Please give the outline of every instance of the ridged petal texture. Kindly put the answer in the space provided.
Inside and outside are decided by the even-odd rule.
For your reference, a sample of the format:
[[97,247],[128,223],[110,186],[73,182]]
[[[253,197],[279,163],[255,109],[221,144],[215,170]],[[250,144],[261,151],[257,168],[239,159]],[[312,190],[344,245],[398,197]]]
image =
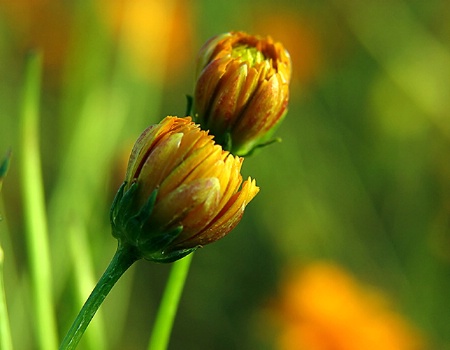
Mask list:
[[[240,172],[243,159],[224,150],[213,141],[213,137],[201,129],[189,118],[167,117],[158,124],[151,126],[144,131],[135,144],[131,154],[127,170],[124,193],[134,184],[138,184],[133,204],[137,211],[145,205],[153,193],[157,193],[153,208],[145,226],[148,227],[148,235],[172,231],[178,227],[182,227],[182,231],[170,245],[167,250],[187,249],[211,243],[221,238],[231,231],[240,220],[247,205],[260,190],[250,177],[244,183]],[[129,237],[136,237],[131,233]]]
[[216,138],[217,142],[230,150],[233,154],[242,155],[247,154],[254,148],[268,140],[287,112],[289,96],[289,85],[291,77],[291,60],[289,54],[280,42],[275,42],[269,37],[252,36],[242,32],[230,32],[212,38],[204,44],[198,55],[197,62],[196,85],[194,95],[194,116],[204,129],[209,130]]

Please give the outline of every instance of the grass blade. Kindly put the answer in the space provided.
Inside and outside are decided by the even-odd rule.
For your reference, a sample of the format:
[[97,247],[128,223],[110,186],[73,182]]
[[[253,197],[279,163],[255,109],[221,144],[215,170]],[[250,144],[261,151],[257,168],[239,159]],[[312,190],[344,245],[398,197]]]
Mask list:
[[42,56],[37,53],[32,53],[28,58],[22,104],[21,122],[21,178],[23,189],[23,198],[26,226],[26,236],[33,290],[33,298],[36,333],[39,348],[47,350],[57,349],[57,335],[52,296],[52,284],[48,234],[41,166],[39,139],[39,102]]
[[[9,320],[7,308],[6,299],[3,276],[4,272],[3,267],[4,255],[2,247],[0,241],[0,348],[4,350],[13,350],[12,339]],[[1,190],[3,180],[6,175],[8,169],[10,156],[10,151],[8,151],[7,155],[0,165],[0,192]],[[1,223],[1,215],[0,217],[0,225]]]

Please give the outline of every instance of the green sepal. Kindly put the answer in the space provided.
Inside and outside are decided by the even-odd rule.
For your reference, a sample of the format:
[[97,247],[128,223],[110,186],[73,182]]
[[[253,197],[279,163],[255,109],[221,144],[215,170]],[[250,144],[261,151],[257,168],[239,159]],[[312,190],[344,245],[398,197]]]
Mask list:
[[253,155],[255,151],[260,150],[258,149],[264,148],[274,143],[278,143],[282,142],[282,139],[278,137],[277,138],[271,139],[265,142],[258,144],[255,146],[248,152],[244,154],[239,154],[239,156],[243,157],[247,157]]
[[153,190],[144,206],[140,209],[139,213],[135,216],[136,220],[140,222],[141,224],[141,229],[148,218],[149,218],[153,210],[155,204],[159,189],[157,188]]
[[119,189],[113,202],[110,215],[113,233],[113,236],[117,238],[122,236],[125,232],[125,234],[129,233],[131,228],[128,226],[133,226],[134,223],[129,221],[136,215],[132,212],[133,208],[134,197],[138,186],[137,182],[132,183],[127,191],[125,191],[125,187],[128,182],[124,182]]
[[123,182],[116,194],[112,203],[110,211],[110,221],[113,228],[113,232],[115,231],[116,225],[116,220],[118,213],[119,206],[118,205],[121,200],[123,196],[125,185],[126,187],[127,181]]
[[127,190],[125,190],[127,182],[124,182],[119,189],[113,201],[110,212],[110,218],[113,236],[117,238],[122,244],[126,244],[136,248],[139,256],[151,261],[163,263],[169,263],[178,260],[197,249],[197,247],[187,249],[171,250],[170,245],[173,243],[183,230],[183,226],[178,226],[170,230],[163,231],[151,222],[149,222],[156,200],[158,193],[158,188],[152,192],[143,206],[136,209],[135,201],[135,197],[138,186],[138,182],[133,182]]
[[164,255],[164,251],[168,250],[173,241],[178,237],[183,230],[182,226],[161,232],[161,229],[149,222],[156,200],[158,193],[158,189],[153,190],[144,205],[136,209],[135,197],[138,186],[138,182],[133,182],[127,190],[125,190],[127,182],[124,182],[119,189],[113,201],[110,212],[110,218],[113,236],[123,243],[135,247],[141,256],[148,260],[160,262],[169,262],[174,261],[188,254],[191,250],[185,252],[179,251]]
[[127,240],[131,244],[135,245],[137,241],[142,234],[143,229],[152,213],[158,192],[156,188],[151,194],[144,205],[136,213],[135,202],[135,197],[138,186],[138,182],[133,182],[130,186],[128,190],[124,191],[128,182],[124,182],[119,189],[113,201],[110,212],[110,219],[112,227],[112,233],[114,237]]
[[120,220],[126,219],[132,215],[131,211],[133,208],[133,203],[135,194],[137,190],[138,186],[137,182],[132,182],[129,188],[126,192],[123,193],[123,195],[118,204],[117,213],[117,218]]
[[240,146],[236,147],[232,149],[231,153],[242,157],[247,157],[253,155],[257,151],[270,145],[274,143],[278,143],[282,141],[280,137],[273,137],[273,136],[280,126],[282,122],[288,113],[288,109],[286,108],[276,123],[271,127],[269,132],[266,133],[252,142],[251,143],[245,142]]
[[0,181],[5,177],[9,167],[10,160],[11,154],[11,150],[8,150],[4,158],[0,164]]
[[230,132],[225,132],[224,137],[222,144],[223,149],[230,152],[231,154],[232,146],[232,137]]
[[149,233],[151,234],[141,236],[136,243],[137,246],[143,257],[148,260],[152,260],[152,255],[158,252],[163,252],[179,235],[183,230],[183,226],[179,226],[174,229],[167,232],[159,233]]
[[141,236],[146,234],[144,227],[148,221],[152,213],[158,192],[158,189],[155,189],[150,195],[145,204],[140,208],[138,213],[130,217],[126,222],[124,226],[125,231],[127,235],[128,240],[133,244],[137,244]]
[[186,95],[187,104],[186,109],[185,116],[191,116],[194,118],[192,115],[193,109],[193,97],[190,95]]
[[154,262],[163,263],[171,263],[184,257],[188,255],[193,252],[199,248],[199,246],[197,246],[197,247],[185,249],[178,250],[167,253],[163,251],[158,256],[154,255],[152,257],[150,260]]
[[0,166],[0,191],[1,189],[3,180],[7,173],[9,167],[10,161],[11,152],[12,151],[8,150],[4,159],[1,161]]

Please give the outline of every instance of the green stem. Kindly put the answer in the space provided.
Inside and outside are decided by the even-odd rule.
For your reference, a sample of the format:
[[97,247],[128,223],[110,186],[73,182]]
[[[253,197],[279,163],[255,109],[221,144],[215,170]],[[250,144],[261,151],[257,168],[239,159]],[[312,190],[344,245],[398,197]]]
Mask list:
[[176,261],[173,265],[170,274],[158,312],[148,348],[148,350],[166,350],[168,345],[171,331],[180,299],[186,279],[192,259],[193,254],[189,254],[189,255],[180,260]]
[[75,349],[87,327],[100,306],[117,281],[132,264],[139,259],[135,249],[130,246],[125,246],[120,244],[113,258],[89,297],[80,311],[74,322],[63,340],[60,347],[60,350],[64,350]]
[[[8,313],[6,299],[5,287],[4,282],[4,269],[3,265],[4,259],[4,254],[3,249],[0,241],[0,349],[7,350],[11,350],[13,349],[11,332]],[[0,164],[0,190],[1,192],[3,178],[5,177],[9,166],[9,161],[11,152],[9,150],[5,158]],[[0,196],[0,208],[2,207],[1,198]],[[1,211],[0,214],[0,225],[2,220],[1,215]]]
[[0,244],[0,348],[4,350],[13,350],[11,333],[8,315],[4,286],[3,271],[3,250]]

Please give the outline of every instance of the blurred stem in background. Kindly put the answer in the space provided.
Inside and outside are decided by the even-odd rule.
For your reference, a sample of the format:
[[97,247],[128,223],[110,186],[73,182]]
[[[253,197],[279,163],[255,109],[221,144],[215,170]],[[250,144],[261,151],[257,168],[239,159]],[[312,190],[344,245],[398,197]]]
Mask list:
[[[4,257],[3,249],[0,240],[0,348],[4,350],[12,350],[12,339],[10,326],[7,307],[5,291],[4,286],[4,279],[3,277],[4,271],[3,267]],[[3,179],[6,175],[8,169],[10,157],[10,151],[8,151],[5,157],[0,164],[0,193],[2,187]],[[0,211],[0,226],[2,219],[2,214]]]
[[57,332],[52,294],[52,281],[46,213],[41,168],[39,137],[39,108],[42,55],[36,52],[31,52],[28,57],[26,66],[25,83],[23,91],[21,118],[21,175],[26,228],[26,239],[28,246],[29,262],[32,280],[32,287],[35,320],[34,325],[40,349],[51,350],[57,348]]
[[180,260],[173,263],[169,278],[161,301],[148,348],[148,350],[163,350],[167,349],[171,332],[181,296],[189,270],[190,265],[194,254],[192,253]]
[[12,350],[12,340],[10,327],[8,314],[4,286],[3,271],[4,273],[3,267],[4,255],[3,250],[0,244],[0,348],[4,350]]

